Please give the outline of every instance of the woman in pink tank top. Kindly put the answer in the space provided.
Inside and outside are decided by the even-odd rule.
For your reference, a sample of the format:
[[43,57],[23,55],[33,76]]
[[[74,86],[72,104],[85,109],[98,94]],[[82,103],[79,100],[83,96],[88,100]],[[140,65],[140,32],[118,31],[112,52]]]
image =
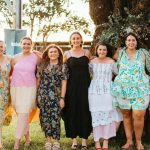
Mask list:
[[28,37],[24,37],[21,41],[22,53],[15,55],[12,61],[12,69],[13,67],[12,75],[11,86],[10,93],[11,91],[12,104],[14,108],[18,115],[18,120],[16,130],[14,149],[14,150],[18,150],[19,148],[20,140],[23,135],[25,135],[26,141],[26,143],[24,144],[28,145],[30,144],[29,127],[29,113],[33,110],[31,109],[36,108],[36,78],[35,76],[36,66],[40,59],[36,54],[31,51],[32,45],[32,40]]

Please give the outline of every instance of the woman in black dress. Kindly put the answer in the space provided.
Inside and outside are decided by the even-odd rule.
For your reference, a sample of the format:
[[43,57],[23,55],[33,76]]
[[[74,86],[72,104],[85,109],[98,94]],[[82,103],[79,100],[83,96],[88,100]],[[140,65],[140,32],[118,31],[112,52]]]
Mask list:
[[76,137],[78,136],[83,139],[82,140],[82,149],[87,149],[86,139],[87,139],[90,134],[92,129],[91,122],[91,116],[89,111],[88,96],[88,87],[90,83],[90,77],[88,67],[90,53],[89,51],[82,48],[83,41],[82,38],[81,34],[78,32],[73,32],[70,37],[71,50],[65,52],[64,57],[64,62],[67,63],[69,70],[69,78],[67,82],[67,89],[65,99],[64,118],[65,128],[66,132],[66,136],[72,138],[73,142],[71,148],[73,149],[77,149],[77,142]]

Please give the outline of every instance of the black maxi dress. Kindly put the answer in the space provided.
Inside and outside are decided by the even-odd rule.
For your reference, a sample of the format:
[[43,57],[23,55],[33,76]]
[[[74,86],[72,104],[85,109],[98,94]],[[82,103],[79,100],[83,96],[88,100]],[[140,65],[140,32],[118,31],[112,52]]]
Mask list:
[[69,70],[69,78],[67,82],[67,89],[65,99],[65,107],[63,111],[64,117],[65,129],[66,133],[66,137],[75,138],[78,136],[81,138],[87,139],[90,134],[92,130],[91,119],[91,115],[89,110],[88,97],[88,89],[90,82],[90,76],[88,67],[89,59],[85,55],[78,58],[77,57],[73,57],[71,56],[67,61],[68,68]]

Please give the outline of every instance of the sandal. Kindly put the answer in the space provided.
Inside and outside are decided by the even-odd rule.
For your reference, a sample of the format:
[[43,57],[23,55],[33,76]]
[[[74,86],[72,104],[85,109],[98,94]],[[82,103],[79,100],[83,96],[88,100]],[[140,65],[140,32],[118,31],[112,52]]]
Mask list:
[[136,144],[136,149],[139,150],[144,150],[144,147],[141,143],[138,147]]
[[123,145],[121,149],[124,150],[130,150],[133,146],[133,144],[131,144],[125,143],[127,144]]
[[103,150],[100,148],[94,148],[97,150]]
[[76,150],[78,146],[76,145],[78,144],[72,144],[71,148],[72,150]]
[[60,150],[60,143],[58,142],[54,142],[53,145],[52,150]]
[[48,142],[46,142],[44,147],[45,149],[46,150],[52,150],[52,143]]
[[81,150],[88,150],[87,146],[83,146],[82,145]]
[[25,142],[25,146],[27,147],[31,145],[31,140]]

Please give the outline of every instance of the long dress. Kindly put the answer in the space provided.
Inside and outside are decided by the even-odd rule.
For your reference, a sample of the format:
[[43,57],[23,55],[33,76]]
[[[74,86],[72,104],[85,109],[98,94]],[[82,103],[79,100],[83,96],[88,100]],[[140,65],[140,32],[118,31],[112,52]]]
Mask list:
[[7,58],[7,57],[4,59],[8,59],[9,61],[6,62],[8,63],[3,64],[3,66],[0,65],[0,83],[3,84],[3,87],[0,88],[0,141],[1,139],[2,133],[2,129],[4,118],[4,109],[7,103],[8,103],[9,89],[9,85],[8,81],[9,81],[8,77],[10,72],[10,67],[11,69],[10,64],[10,59]]
[[64,111],[64,120],[65,126],[66,136],[72,138],[76,138],[78,135],[80,138],[84,138],[87,139],[90,134],[92,130],[91,119],[90,110],[89,112],[88,93],[88,89],[90,82],[90,76],[88,66],[89,60],[85,55],[80,57],[79,58],[71,56],[70,57],[67,61],[68,69],[69,67],[69,78],[67,84],[67,90],[65,98],[65,107],[63,113]]
[[30,54],[30,55],[20,60],[14,65],[14,69],[12,75],[11,86],[10,93],[11,91],[12,104],[15,109],[17,113],[30,113],[35,107],[36,109],[36,78],[35,73],[37,62],[37,58],[35,54],[33,53]]
[[56,140],[59,140],[60,138],[60,125],[61,113],[61,109],[59,105],[60,96],[61,92],[61,81],[63,80],[67,80],[68,76],[68,70],[66,65],[61,65],[55,64],[57,65],[50,65],[50,64],[42,71],[38,71],[37,76],[40,77],[40,85],[38,89],[37,95],[38,105],[40,109],[40,120],[41,126],[44,132],[46,137],[51,137]]
[[122,121],[122,116],[119,110],[115,109],[113,106],[113,101],[114,99],[110,92],[112,81],[112,73],[116,70],[114,64],[110,64],[104,63],[105,64],[97,63],[90,63],[89,66],[92,78],[91,83],[89,89],[89,107],[91,112],[92,118],[92,123],[94,136],[94,140],[97,141],[101,138],[108,139],[111,137],[116,136],[116,129],[115,122],[119,122]]

